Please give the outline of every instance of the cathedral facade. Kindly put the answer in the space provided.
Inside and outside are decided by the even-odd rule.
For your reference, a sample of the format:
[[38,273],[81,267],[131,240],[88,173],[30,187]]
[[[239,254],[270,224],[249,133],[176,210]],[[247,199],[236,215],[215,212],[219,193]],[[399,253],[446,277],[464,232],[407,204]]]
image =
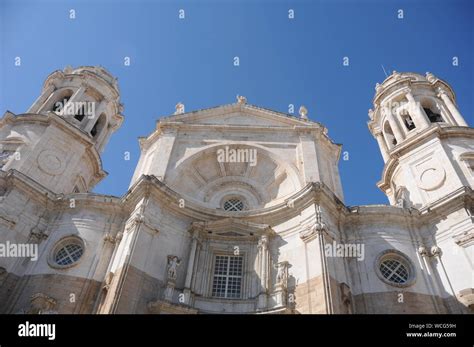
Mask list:
[[432,74],[394,73],[377,86],[367,125],[378,144],[385,163],[378,187],[387,195],[390,205],[345,206],[338,166],[342,146],[331,141],[324,126],[308,119],[307,110],[302,106],[297,117],[248,104],[245,97],[238,97],[236,103],[187,113],[179,103],[174,114],[160,119],[152,133],[139,139],[141,155],[127,192],[120,197],[92,193],[93,187],[106,176],[100,154],[123,119],[117,80],[101,67],[68,68],[48,75],[40,95],[25,114],[6,112],[0,122],[0,313],[138,313],[142,314],[257,313],[348,314],[381,313],[472,313],[474,306],[474,219],[474,129],[469,127],[456,104],[454,92],[448,84]]

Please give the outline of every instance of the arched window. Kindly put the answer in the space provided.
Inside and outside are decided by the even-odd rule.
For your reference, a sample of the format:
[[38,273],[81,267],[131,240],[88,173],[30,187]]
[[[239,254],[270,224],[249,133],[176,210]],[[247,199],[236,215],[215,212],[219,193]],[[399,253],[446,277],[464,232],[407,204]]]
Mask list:
[[389,149],[390,149],[397,145],[397,141],[394,135],[391,127],[388,121],[386,121],[384,125],[384,136],[387,142],[387,145]]
[[423,108],[427,116],[431,123],[433,123],[444,122],[444,121],[441,115],[438,113],[433,112],[430,108],[425,108],[424,106]]
[[85,108],[83,104],[81,103],[77,103],[74,108],[74,118],[80,122],[84,119],[85,115]]
[[67,103],[73,95],[73,91],[69,89],[68,89],[59,95],[59,96],[53,104],[51,110],[56,113],[61,115],[64,114],[64,109]]
[[98,137],[104,127],[106,123],[106,115],[103,113],[102,113],[97,120],[90,132],[91,136],[94,138]]
[[401,110],[400,111],[400,116],[404,125],[408,131],[410,131],[416,128],[415,124],[413,120],[408,111],[409,110],[403,109]]
[[440,113],[439,108],[434,100],[430,98],[425,98],[421,100],[421,104],[424,111],[428,118],[431,123],[435,123],[444,122],[444,120]]

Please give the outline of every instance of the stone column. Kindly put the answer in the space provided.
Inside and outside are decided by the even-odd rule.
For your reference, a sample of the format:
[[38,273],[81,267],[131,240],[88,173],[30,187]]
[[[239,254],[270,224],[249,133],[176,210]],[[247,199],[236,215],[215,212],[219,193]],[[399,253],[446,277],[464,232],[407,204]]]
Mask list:
[[440,97],[443,101],[451,114],[456,122],[458,126],[468,126],[464,119],[458,110],[456,106],[449,96],[447,95],[446,91],[441,88],[438,88],[438,97]]
[[190,305],[191,291],[191,286],[193,275],[194,265],[196,256],[198,241],[199,230],[194,230],[193,232],[190,252],[189,257],[185,282],[183,293],[184,293],[184,304]]
[[391,113],[390,113],[388,117],[389,124],[390,124],[398,144],[402,142],[404,138],[404,135],[401,130],[397,121],[393,116]]
[[52,96],[55,89],[54,85],[50,85],[49,87],[45,89],[42,93],[32,105],[28,110],[27,113],[35,113],[39,112],[47,100]]
[[416,127],[418,130],[429,127],[430,123],[425,114],[424,111],[421,106],[414,98],[413,94],[409,90],[406,95],[407,101],[408,99],[409,105],[410,115],[411,115]]
[[390,125],[393,132],[394,136],[397,141],[398,145],[404,139],[404,135],[398,124],[397,120],[394,118],[391,109],[385,107],[383,108],[386,118]]
[[73,118],[75,114],[76,108],[74,102],[79,102],[86,90],[86,86],[81,86],[71,97],[68,102],[64,105],[63,106],[64,111],[63,115],[65,119]]
[[261,235],[258,245],[258,249],[260,262],[260,271],[259,275],[260,277],[261,291],[258,297],[258,309],[265,309],[267,306],[268,281],[268,273],[269,259],[268,244],[269,240],[267,235]]
[[84,130],[85,132],[89,133],[99,118],[100,114],[105,110],[107,105],[107,101],[106,100],[102,100],[97,106],[93,115],[86,115],[87,120],[88,118],[88,123],[85,125]]
[[388,153],[388,149],[385,141],[381,132],[379,132],[375,134],[375,137],[377,141],[380,148],[381,152],[384,162],[387,162],[390,157]]
[[86,88],[85,86],[81,86],[81,87],[77,89],[75,93],[73,94],[69,100],[69,102],[76,102],[80,101],[80,100],[84,94],[86,90]]

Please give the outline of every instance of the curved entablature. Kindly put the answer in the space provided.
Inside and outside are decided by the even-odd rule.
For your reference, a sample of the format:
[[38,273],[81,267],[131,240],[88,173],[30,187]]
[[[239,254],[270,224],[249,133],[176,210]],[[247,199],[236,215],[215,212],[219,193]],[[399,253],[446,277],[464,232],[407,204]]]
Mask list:
[[180,194],[158,179],[154,176],[143,175],[134,184],[123,198],[125,204],[132,204],[144,194],[149,194],[156,199],[167,202],[164,207],[175,213],[193,218],[198,221],[213,221],[225,218],[240,218],[261,223],[275,223],[282,222],[299,214],[299,211],[314,205],[315,201],[322,201],[332,206],[337,210],[346,210],[345,205],[334,194],[327,186],[320,182],[308,184],[291,196],[282,202],[272,206],[237,212],[229,212],[222,209],[211,208],[199,201],[191,200],[187,200]]

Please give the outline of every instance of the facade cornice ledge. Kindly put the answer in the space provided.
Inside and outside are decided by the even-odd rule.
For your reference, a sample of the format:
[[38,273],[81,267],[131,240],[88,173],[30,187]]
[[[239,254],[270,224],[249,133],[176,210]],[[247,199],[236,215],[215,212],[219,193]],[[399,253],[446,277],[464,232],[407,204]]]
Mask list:
[[470,187],[464,186],[456,190],[429,204],[428,204],[419,210],[422,216],[428,218],[432,218],[433,214],[442,211],[441,215],[446,215],[446,212],[450,210],[454,210],[462,206],[470,205],[474,204],[474,191]]
[[89,207],[94,207],[98,209],[105,209],[112,208],[116,211],[121,211],[122,207],[121,198],[113,196],[89,193],[56,194],[34,180],[22,173],[14,169],[12,169],[6,172],[0,170],[0,185],[5,185],[10,188],[14,187],[20,190],[36,201],[41,204],[53,204],[57,208],[69,208],[71,200],[72,198],[76,209],[82,204]]
[[243,232],[252,236],[256,235],[257,236],[265,235],[272,236],[276,234],[269,224],[263,224],[255,223],[240,219],[236,218],[223,218],[223,219],[212,221],[192,222],[189,232],[193,232],[196,230],[204,233],[209,231],[212,232],[224,232],[230,230],[235,231],[239,231]]
[[348,215],[347,213],[347,218],[366,216],[374,215],[375,216],[385,215],[398,216],[405,218],[406,217],[419,216],[420,212],[413,208],[402,208],[390,205],[359,205],[355,206],[350,206]]
[[9,169],[11,170],[5,171],[0,170],[0,185],[4,185],[8,189],[17,188],[28,195],[28,196],[42,204],[55,201],[57,198],[57,194],[56,194],[34,180],[22,173],[14,169]]
[[[319,183],[310,183],[280,204],[264,208],[239,212],[229,212],[207,207],[200,202],[189,199],[185,196],[180,195],[154,176],[142,175],[122,199],[127,208],[133,208],[133,203],[139,200],[145,190],[149,190],[151,195],[165,202],[164,207],[179,215],[185,215],[196,219],[199,221],[214,221],[227,218],[243,218],[250,221],[257,220],[264,223],[271,221],[273,223],[279,220],[284,220],[298,215],[301,210],[315,203],[316,200],[325,200],[328,204],[332,204],[336,210],[346,210],[345,205],[332,193],[330,189],[323,184]],[[180,202],[181,198],[184,202],[184,207],[180,207]]]

